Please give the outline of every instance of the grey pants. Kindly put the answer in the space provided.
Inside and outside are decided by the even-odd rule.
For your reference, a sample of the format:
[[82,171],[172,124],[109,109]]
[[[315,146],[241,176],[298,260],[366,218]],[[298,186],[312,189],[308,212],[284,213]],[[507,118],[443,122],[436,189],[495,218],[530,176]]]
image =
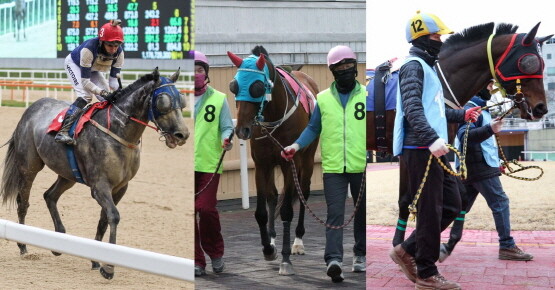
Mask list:
[[[345,203],[347,196],[349,185],[351,191],[353,203],[353,211],[357,200],[361,185],[363,173],[324,173],[323,177],[324,187],[324,191],[327,207],[327,224],[339,226],[343,224],[345,219]],[[353,250],[355,256],[366,256],[366,232],[365,228],[366,206],[366,190],[362,191],[362,199],[354,219],[354,235],[355,243]],[[326,227],[326,239],[325,258],[326,264],[333,260],[343,262],[343,229],[331,229]],[[351,217],[352,211],[347,211],[347,218]]]

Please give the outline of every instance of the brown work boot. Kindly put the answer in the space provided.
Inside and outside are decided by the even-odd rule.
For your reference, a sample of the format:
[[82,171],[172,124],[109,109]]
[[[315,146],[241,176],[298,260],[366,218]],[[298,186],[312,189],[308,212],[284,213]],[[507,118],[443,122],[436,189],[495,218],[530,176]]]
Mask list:
[[429,277],[424,279],[417,277],[415,287],[415,289],[439,289],[443,290],[446,289],[453,290],[457,290],[461,289],[460,285],[458,283],[449,281],[444,278],[443,276],[438,273],[438,274]]
[[398,264],[400,268],[409,280],[416,283],[416,277],[417,269],[415,259],[402,248],[400,243],[392,249],[389,254],[390,258],[397,264]]
[[499,259],[503,260],[524,261],[529,261],[533,259],[533,256],[523,251],[516,246],[515,247],[506,249],[500,249],[499,252]]

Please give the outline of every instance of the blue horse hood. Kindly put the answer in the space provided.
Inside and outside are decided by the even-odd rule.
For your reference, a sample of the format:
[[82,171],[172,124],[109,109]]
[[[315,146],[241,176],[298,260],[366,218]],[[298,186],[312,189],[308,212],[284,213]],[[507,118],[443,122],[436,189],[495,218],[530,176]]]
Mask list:
[[272,90],[270,83],[270,75],[269,70],[267,65],[265,63],[263,70],[259,70],[256,64],[259,57],[252,55],[244,59],[236,74],[233,78],[237,81],[238,87],[238,92],[235,97],[237,101],[260,102],[265,101],[265,95],[257,98],[254,98],[250,95],[249,90],[250,86],[256,81],[261,81],[265,84],[266,88],[266,94],[270,94]]

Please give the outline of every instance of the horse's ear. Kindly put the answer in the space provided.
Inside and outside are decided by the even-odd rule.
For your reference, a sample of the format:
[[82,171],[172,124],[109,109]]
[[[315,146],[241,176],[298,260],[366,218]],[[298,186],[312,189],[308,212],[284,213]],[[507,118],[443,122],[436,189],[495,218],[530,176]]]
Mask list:
[[534,39],[540,24],[542,23],[540,22],[538,22],[531,30],[531,31],[527,33],[523,41],[523,45],[528,45],[532,44],[532,43]]
[[227,51],[228,56],[234,65],[239,68],[241,65],[243,61],[243,59],[242,59],[236,55],[229,51]]
[[158,69],[158,67],[157,67],[153,70],[152,74],[154,78],[155,81],[158,81],[160,75]]
[[541,43],[545,42],[545,41],[550,39],[554,36],[553,34],[548,36],[538,38],[538,42]]
[[174,83],[176,82],[180,74],[180,68],[178,68],[178,69],[175,73],[171,75],[169,79]]
[[256,63],[256,67],[257,66],[259,70],[263,70],[265,63],[265,59],[264,54],[261,54],[259,58]]

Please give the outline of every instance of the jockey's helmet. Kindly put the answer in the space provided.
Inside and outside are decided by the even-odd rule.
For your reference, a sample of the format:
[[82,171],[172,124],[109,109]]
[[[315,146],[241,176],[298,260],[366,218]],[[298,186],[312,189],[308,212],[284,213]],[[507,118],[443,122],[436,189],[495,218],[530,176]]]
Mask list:
[[356,55],[350,47],[342,45],[339,45],[334,47],[328,52],[327,59],[327,64],[330,69],[331,70],[334,66],[339,65],[345,63],[356,63]]
[[203,67],[206,72],[206,74],[208,74],[209,68],[209,62],[205,54],[199,51],[195,51],[194,54],[195,65],[199,65]]
[[417,10],[417,14],[410,19],[409,20],[406,27],[406,38],[409,43],[418,38],[425,35],[435,34],[434,33],[442,35],[448,34],[452,34],[455,32],[448,28],[436,15],[429,13],[421,13]]
[[100,40],[100,41],[115,42],[123,43],[124,39],[123,32],[121,25],[121,20],[117,19],[115,19],[103,25],[99,31],[98,35]]

